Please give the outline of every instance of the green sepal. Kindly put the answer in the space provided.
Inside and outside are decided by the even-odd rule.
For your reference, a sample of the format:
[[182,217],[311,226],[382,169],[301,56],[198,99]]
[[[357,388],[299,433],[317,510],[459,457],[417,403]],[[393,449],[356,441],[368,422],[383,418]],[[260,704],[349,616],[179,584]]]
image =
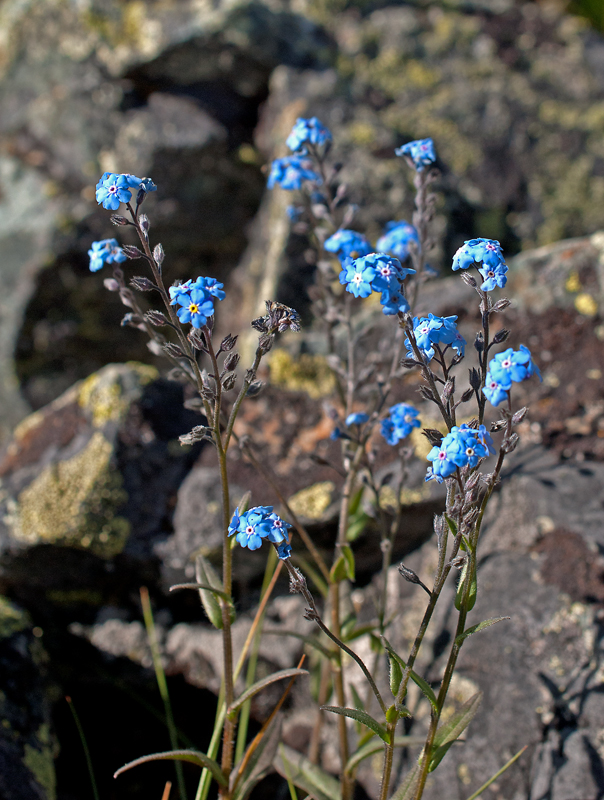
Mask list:
[[390,652],[388,652],[389,663],[390,669],[389,674],[390,688],[393,695],[395,698],[397,696],[403,674],[403,671],[399,660]]
[[509,620],[510,616],[505,616],[503,617],[487,619],[467,629],[461,634],[456,637],[455,642],[459,648],[465,639],[471,635],[504,620]]
[[373,731],[385,742],[389,742],[388,732],[386,728],[366,712],[358,709],[328,706],[321,706],[321,710],[327,711],[351,718],[361,723]]

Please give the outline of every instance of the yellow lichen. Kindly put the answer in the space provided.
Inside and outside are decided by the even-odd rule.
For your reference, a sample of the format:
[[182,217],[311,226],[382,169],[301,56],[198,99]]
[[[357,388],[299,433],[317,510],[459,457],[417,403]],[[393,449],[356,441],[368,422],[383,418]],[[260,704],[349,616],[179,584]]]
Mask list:
[[288,501],[289,506],[296,515],[310,519],[320,519],[323,515],[331,503],[332,495],[336,486],[330,481],[325,481],[314,484],[294,494]]
[[595,299],[589,293],[581,293],[576,296],[574,304],[576,309],[582,316],[594,317],[598,311],[598,305]]
[[158,374],[155,368],[145,365],[132,362],[126,365],[127,371],[123,367],[109,368],[93,374],[83,381],[79,389],[78,400],[80,406],[91,414],[93,425],[98,428],[110,421],[120,421],[132,403],[132,393],[157,378]]
[[24,747],[24,756],[23,761],[25,765],[32,774],[37,782],[45,791],[47,800],[55,800],[56,796],[56,778],[54,766],[54,755],[51,736],[48,725],[42,724],[37,732],[37,738],[41,748],[33,747],[27,742]]
[[270,372],[270,380],[273,385],[293,391],[305,391],[313,400],[329,396],[334,392],[336,384],[334,375],[323,356],[317,355],[303,354],[295,360],[285,349],[276,349],[271,354],[269,362]]
[[12,604],[9,600],[0,595],[0,639],[8,637],[15,633],[28,627],[29,621],[27,614]]
[[71,458],[48,466],[37,477],[18,497],[16,510],[13,516],[13,537],[28,543],[58,543],[87,548],[99,555],[110,557],[121,551],[129,533],[129,523],[122,517],[114,516],[116,510],[126,499],[121,476],[111,464],[112,446],[100,432],[96,432],[83,450]]
[[581,284],[578,273],[574,271],[569,274],[569,275],[565,283],[565,287],[566,291],[570,293],[574,293],[579,292],[581,288]]

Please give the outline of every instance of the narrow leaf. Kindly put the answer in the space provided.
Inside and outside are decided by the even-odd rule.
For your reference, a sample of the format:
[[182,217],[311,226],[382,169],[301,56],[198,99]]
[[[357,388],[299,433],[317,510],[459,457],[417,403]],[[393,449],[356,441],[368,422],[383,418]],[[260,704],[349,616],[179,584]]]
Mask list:
[[[358,749],[349,759],[345,768],[345,772],[350,774],[355,767],[364,759],[382,751],[384,747],[384,743],[380,740],[373,739],[366,744]],[[419,746],[424,743],[424,737],[414,736],[402,736],[394,738],[394,747]]]
[[[472,558],[472,571],[470,579],[470,585],[467,602],[467,611],[471,611],[475,604],[477,595],[477,579],[475,558]],[[455,602],[456,609],[460,610],[465,592],[465,588],[468,577],[468,560],[466,560],[459,581],[456,593]]]
[[346,571],[346,575],[349,580],[355,582],[355,560],[353,552],[349,545],[344,545],[340,548],[345,561]]
[[399,660],[394,657],[391,652],[388,652],[390,668],[389,679],[391,692],[396,699],[398,693],[403,673]]
[[[205,612],[209,620],[214,627],[221,630],[223,625],[221,607],[214,593],[211,591],[200,589],[199,594]],[[223,590],[221,582],[209,562],[203,556],[198,555],[196,559],[196,577],[198,582],[203,585],[211,586],[219,591]]]
[[467,800],[475,800],[504,772],[522,755],[529,745],[525,745],[496,773],[472,795]]
[[172,760],[189,762],[195,764],[200,767],[208,769],[216,781],[222,786],[227,786],[227,781],[218,764],[212,759],[203,753],[192,750],[176,750],[167,752],[157,753],[142,757],[128,763],[119,769],[114,774],[114,778],[128,770],[141,764],[147,763],[160,760]]
[[346,579],[347,575],[347,568],[346,561],[343,555],[340,555],[334,563],[330,571],[330,578],[332,583],[338,583]]
[[363,724],[375,732],[383,741],[388,742],[388,736],[386,728],[366,712],[358,709],[328,706],[321,706],[321,710],[329,711],[333,713],[351,718]]
[[219,597],[232,605],[231,598],[224,592],[208,584],[194,583],[187,583],[183,584],[178,584],[170,586],[169,591],[173,591],[183,589],[195,589],[208,591]]
[[237,698],[235,699],[233,703],[227,710],[227,714],[229,715],[236,711],[240,706],[267,686],[275,682],[283,679],[301,675],[307,675],[309,671],[301,669],[286,669],[274,673],[265,678],[258,681],[253,684]]
[[471,635],[495,624],[500,621],[509,620],[510,616],[505,616],[503,617],[487,619],[465,630],[463,633],[456,637],[455,643],[460,646],[465,639]]
[[454,744],[454,741],[451,741],[435,749],[430,760],[428,771],[429,773],[435,770],[438,766],[448,751],[450,747]]
[[[430,685],[425,680],[412,670],[410,674],[411,678],[430,702],[434,710],[438,710],[436,697]],[[399,664],[403,671],[406,669],[406,664],[394,650],[386,638],[382,637],[383,644],[390,658],[396,660]]]
[[435,747],[439,747],[457,739],[468,725],[477,712],[483,696],[483,692],[479,691],[468,700],[443,724],[437,729],[434,741]]
[[[264,733],[262,740],[256,748],[248,762],[237,786],[232,796],[232,800],[246,800],[253,789],[266,775],[271,768],[281,737],[281,719],[275,719]],[[238,775],[239,770],[237,766],[233,771],[232,777]]]
[[339,781],[331,775],[316,765],[312,764],[309,759],[284,744],[279,750],[273,763],[275,768],[283,778],[288,776],[293,783],[316,800],[340,800],[341,794],[341,789]]
[[419,765],[416,764],[406,777],[401,785],[396,790],[391,799],[392,800],[411,800],[414,798],[419,778]]
[[457,531],[458,531],[455,521],[445,514],[445,518],[448,526],[450,530],[454,537],[457,535]]

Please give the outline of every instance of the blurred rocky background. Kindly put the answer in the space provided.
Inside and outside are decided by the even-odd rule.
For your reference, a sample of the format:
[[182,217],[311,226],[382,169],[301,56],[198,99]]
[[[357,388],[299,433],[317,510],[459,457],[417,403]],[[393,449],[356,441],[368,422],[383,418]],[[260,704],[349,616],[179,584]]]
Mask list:
[[[112,772],[130,758],[169,747],[140,613],[139,586],[150,588],[182,744],[206,748],[217,691],[216,641],[192,592],[167,596],[168,585],[191,576],[193,550],[214,558],[219,534],[218,490],[211,451],[177,444],[198,418],[182,407],[183,387],[166,379],[140,333],[118,326],[124,309],[87,265],[90,242],[116,233],[94,199],[94,185],[105,169],[152,176],[160,189],[147,200],[153,240],[164,243],[168,280],[208,274],[226,282],[229,294],[221,308],[220,329],[239,332],[268,296],[296,306],[306,317],[314,263],[304,238],[292,232],[286,218],[287,192],[266,193],[264,165],[279,155],[296,116],[317,115],[330,127],[352,197],[360,206],[356,226],[375,240],[385,222],[412,214],[410,177],[392,150],[409,139],[433,136],[444,165],[437,222],[442,242],[433,262],[445,277],[455,247],[474,234],[499,239],[510,256],[512,307],[500,321],[531,348],[544,373],[544,384],[525,389],[531,415],[490,519],[481,571],[482,595],[475,619],[509,614],[513,619],[471,640],[462,660],[457,699],[481,687],[486,699],[462,746],[450,751],[426,796],[465,799],[525,743],[523,759],[488,791],[494,800],[593,800],[604,796],[604,732],[602,638],[604,591],[604,323],[604,20],[599,0],[565,3],[476,0],[385,2],[333,0],[219,1],[1,0],[0,19],[0,438],[5,445],[0,460],[0,800],[79,800],[90,792],[83,753],[64,695],[70,694],[84,724],[103,798],[158,796],[172,768],[153,764],[112,781]],[[320,405],[332,388],[317,336],[308,331],[273,354],[266,392],[247,404],[240,425],[270,458],[279,484],[307,523],[319,547],[329,548],[334,528],[333,497],[340,478],[315,458],[329,456],[331,424]],[[421,470],[413,478],[395,551],[429,580],[433,543],[425,543],[442,498],[423,487]],[[443,277],[429,287],[421,310],[458,315],[469,339],[478,321],[467,289],[457,278]],[[376,557],[375,526],[368,516],[355,546],[359,568],[354,603],[360,618],[370,613]],[[244,636],[261,582],[265,558],[258,552],[237,565],[238,636]],[[303,749],[313,723],[302,687],[285,717],[284,742]],[[279,502],[254,469],[240,456],[231,465],[236,494],[252,487],[256,502]],[[273,627],[309,631],[283,585],[269,615]],[[452,621],[445,602],[422,668],[436,677]],[[397,642],[403,648],[423,599],[393,577],[392,604],[409,604]],[[265,668],[292,665],[300,649],[281,637],[260,652]],[[287,797],[287,786],[272,776],[255,796]],[[375,796],[377,780],[369,764],[362,775],[362,792]],[[400,398],[417,402],[416,384],[411,376],[399,385]],[[254,707],[255,725],[266,716],[271,697]],[[325,746],[325,767],[334,769],[333,753]]]

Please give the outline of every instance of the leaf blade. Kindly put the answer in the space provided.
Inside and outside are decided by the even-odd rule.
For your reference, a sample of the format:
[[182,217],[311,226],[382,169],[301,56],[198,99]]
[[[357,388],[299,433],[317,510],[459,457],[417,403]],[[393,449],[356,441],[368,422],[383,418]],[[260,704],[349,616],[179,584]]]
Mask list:
[[492,618],[481,621],[481,622],[467,629],[454,640],[458,647],[462,644],[465,639],[474,634],[501,621],[512,619],[508,616],[502,616],[504,617]]
[[323,770],[300,753],[287,746],[279,747],[278,755],[272,764],[284,779],[288,774],[291,781],[308,794],[319,800],[340,800],[341,790],[339,781],[333,776]]
[[281,670],[270,675],[254,683],[238,697],[234,701],[227,710],[227,715],[231,714],[235,711],[248,700],[264,688],[269,685],[279,680],[301,675],[308,675],[308,670],[293,668],[291,669]]
[[212,759],[205,754],[198,751],[190,750],[173,750],[144,756],[127,763],[116,771],[113,777],[115,778],[132,768],[139,765],[160,760],[170,760],[183,761],[196,764],[199,767],[208,769],[217,782],[222,786],[227,786],[227,782],[225,777],[217,762]]
[[388,742],[388,734],[386,728],[366,712],[359,709],[355,709],[342,707],[326,706],[321,706],[321,710],[328,711],[339,715],[348,717],[361,723],[375,732],[384,742]]

